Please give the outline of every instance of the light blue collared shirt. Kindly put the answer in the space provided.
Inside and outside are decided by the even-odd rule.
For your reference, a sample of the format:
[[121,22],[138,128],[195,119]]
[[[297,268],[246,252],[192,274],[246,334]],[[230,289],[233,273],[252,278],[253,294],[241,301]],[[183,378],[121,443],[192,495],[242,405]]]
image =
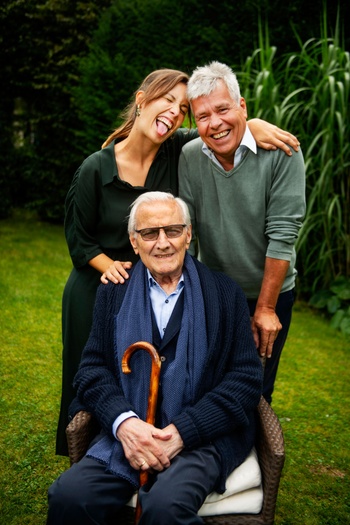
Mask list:
[[[257,145],[255,140],[247,124],[245,132],[242,138],[241,142],[236,151],[234,157],[234,168],[241,162],[248,148],[254,153],[257,154]],[[211,149],[210,150],[204,142],[202,148],[203,153],[207,155],[212,161],[222,168],[222,166]]]
[[[157,324],[161,338],[163,338],[164,333],[176,303],[184,287],[184,279],[182,274],[175,290],[169,296],[165,292],[152,276],[148,269],[147,270],[150,297],[152,306]],[[128,411],[121,414],[117,417],[112,426],[113,434],[115,437],[119,426],[122,422],[131,417],[138,417],[137,414],[132,411]]]
[[155,317],[161,338],[163,338],[164,333],[176,303],[184,286],[184,279],[182,274],[175,290],[168,296],[165,292],[152,276],[148,269],[147,269],[150,297]]

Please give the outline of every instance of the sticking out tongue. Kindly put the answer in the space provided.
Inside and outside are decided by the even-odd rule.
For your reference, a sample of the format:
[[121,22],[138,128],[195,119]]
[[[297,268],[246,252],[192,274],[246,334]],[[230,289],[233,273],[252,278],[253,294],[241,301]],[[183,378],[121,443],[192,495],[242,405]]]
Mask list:
[[162,122],[158,120],[157,121],[157,128],[159,135],[163,136],[164,135],[168,132],[168,127]]

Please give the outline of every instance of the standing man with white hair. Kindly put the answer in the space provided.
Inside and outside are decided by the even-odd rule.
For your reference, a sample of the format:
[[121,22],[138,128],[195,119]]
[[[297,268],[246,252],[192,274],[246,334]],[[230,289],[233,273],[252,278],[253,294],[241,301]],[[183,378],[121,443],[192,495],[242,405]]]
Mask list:
[[192,255],[197,241],[200,260],[212,269],[224,272],[241,285],[247,298],[255,342],[261,356],[268,358],[266,362],[263,394],[270,404],[279,361],[291,321],[296,274],[295,263],[296,256],[294,247],[305,211],[305,169],[301,150],[288,157],[280,151],[267,151],[258,147],[246,123],[247,117],[246,101],[241,96],[238,82],[231,68],[218,62],[213,62],[206,66],[196,68],[189,81],[187,92],[200,137],[183,147],[179,165],[179,194],[189,205],[193,228]]

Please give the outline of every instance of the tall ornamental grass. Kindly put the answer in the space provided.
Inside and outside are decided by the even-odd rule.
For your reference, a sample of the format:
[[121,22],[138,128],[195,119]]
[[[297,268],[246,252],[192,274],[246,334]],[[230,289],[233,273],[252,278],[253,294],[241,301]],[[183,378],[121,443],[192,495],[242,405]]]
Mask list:
[[329,313],[334,314],[333,325],[340,326],[345,333],[350,333],[350,110],[350,55],[341,44],[338,20],[332,39],[327,34],[327,21],[324,13],[321,28],[321,37],[311,39],[304,43],[296,36],[300,51],[277,58],[277,49],[269,44],[268,30],[260,29],[259,47],[244,65],[241,79],[242,93],[247,100],[250,113],[273,122],[297,135],[300,140],[306,167],[307,212],[297,244],[299,279],[299,290],[304,298],[312,298],[312,304],[317,307],[326,307]]

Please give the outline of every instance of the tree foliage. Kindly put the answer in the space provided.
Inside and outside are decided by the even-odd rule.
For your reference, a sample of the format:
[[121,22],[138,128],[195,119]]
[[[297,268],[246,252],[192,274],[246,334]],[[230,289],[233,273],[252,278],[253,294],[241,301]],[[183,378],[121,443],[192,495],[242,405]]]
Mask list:
[[[10,205],[29,204],[38,209],[42,217],[49,219],[62,219],[64,198],[77,158],[77,151],[75,134],[76,116],[72,110],[71,88],[78,82],[78,64],[82,55],[86,54],[91,33],[97,23],[100,11],[110,3],[105,1],[85,2],[66,0],[15,0],[1,7],[0,18],[2,26],[1,49],[1,67],[5,79],[0,88],[0,115],[4,132],[0,141],[0,151],[5,162],[5,168],[0,177],[0,186],[4,187]],[[0,216],[6,215],[6,201],[0,207]]]
[[[0,207],[0,216],[6,216],[12,206],[29,205],[37,209],[43,218],[62,220],[64,198],[73,174],[83,157],[97,148],[116,124],[118,116],[141,79],[153,69],[172,67],[191,72],[195,66],[217,58],[237,68],[258,44],[258,19],[261,14],[269,23],[271,39],[278,41],[278,52],[288,51],[295,41],[290,24],[294,21],[302,38],[319,24],[320,7],[324,0],[318,0],[305,6],[303,0],[282,4],[277,0],[251,0],[241,3],[223,0],[218,8],[217,2],[197,0],[108,0],[83,1],[72,0],[10,0],[0,8],[1,44],[0,65],[4,81],[0,86],[0,116],[2,129],[0,148],[4,166],[0,178],[0,187],[3,197]],[[334,8],[329,0],[327,8],[330,14]]]
[[111,7],[103,14],[87,55],[80,63],[81,82],[74,93],[78,112],[84,124],[85,152],[96,150],[118,121],[118,113],[127,105],[133,92],[145,76],[153,70],[165,67],[180,69],[190,73],[196,65],[218,58],[229,63],[239,60],[240,55],[226,45],[228,32],[227,19],[237,20],[232,3],[227,3],[225,9],[218,10],[211,1],[207,3],[197,0],[174,3],[168,0],[120,0],[112,3]]
[[105,138],[118,123],[118,116],[143,78],[152,70],[164,67],[176,68],[191,73],[196,66],[215,60],[225,62],[239,72],[244,95],[248,102],[249,116],[260,116],[298,135],[302,142],[308,169],[308,213],[299,243],[299,257],[302,277],[308,291],[323,284],[330,285],[335,278],[349,273],[349,81],[348,72],[350,37],[345,31],[345,23],[350,15],[350,2],[341,2],[337,25],[337,5],[329,0],[318,0],[306,3],[302,0],[282,3],[278,0],[248,0],[243,3],[222,0],[220,6],[212,0],[103,0],[89,1],[67,0],[9,0],[0,10],[0,66],[4,80],[0,85],[0,152],[3,162],[0,178],[0,217],[6,217],[12,207],[29,206],[37,210],[43,219],[62,221],[64,200],[73,175],[83,158],[100,147]]
[[295,49],[297,42],[292,26],[293,20],[297,25],[300,37],[310,26],[310,20],[319,32],[321,0],[305,6],[302,0],[283,5],[278,0],[260,1],[248,0],[243,4],[224,0],[218,9],[217,1],[181,0],[175,3],[171,0],[115,0],[103,14],[92,40],[88,53],[80,63],[81,81],[74,92],[77,112],[83,123],[80,134],[84,137],[84,155],[99,148],[104,139],[118,123],[118,115],[125,106],[142,79],[151,71],[163,67],[172,67],[191,73],[196,66],[218,59],[239,69],[246,58],[259,44],[258,24],[260,14],[268,23],[270,38],[278,42],[277,55],[281,56],[286,51]]

